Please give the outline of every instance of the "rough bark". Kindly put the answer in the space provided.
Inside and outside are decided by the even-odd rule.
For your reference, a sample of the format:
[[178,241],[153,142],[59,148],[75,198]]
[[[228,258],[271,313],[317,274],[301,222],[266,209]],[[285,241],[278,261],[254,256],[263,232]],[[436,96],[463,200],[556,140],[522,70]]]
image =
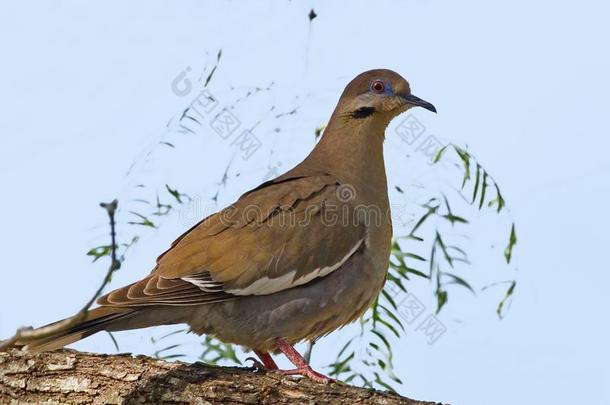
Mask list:
[[336,383],[325,386],[307,380],[281,376],[272,372],[262,372],[247,368],[225,367],[216,367],[198,363],[166,362],[142,356],[90,354],[69,350],[41,353],[29,353],[14,349],[5,353],[0,353],[0,404],[368,404],[435,405],[430,402],[417,401],[391,394]]

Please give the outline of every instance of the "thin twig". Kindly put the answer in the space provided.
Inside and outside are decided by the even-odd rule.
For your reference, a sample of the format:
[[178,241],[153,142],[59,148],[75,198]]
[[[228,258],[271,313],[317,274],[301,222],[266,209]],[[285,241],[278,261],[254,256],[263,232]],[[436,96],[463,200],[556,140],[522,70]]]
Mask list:
[[118,202],[116,199],[109,203],[100,203],[100,206],[106,209],[110,221],[111,251],[111,264],[102,283],[93,295],[81,309],[78,313],[71,317],[44,327],[34,329],[31,327],[26,327],[18,329],[13,337],[0,342],[0,351],[4,351],[12,346],[17,342],[23,340],[41,339],[60,331],[74,326],[84,320],[87,314],[88,310],[102,292],[111,279],[113,272],[119,269],[121,264],[116,255],[117,243],[116,245],[115,216]]
[[306,350],[303,356],[307,362],[308,363],[310,363],[312,352],[314,346],[316,342],[316,340],[310,340],[312,341],[308,341]]

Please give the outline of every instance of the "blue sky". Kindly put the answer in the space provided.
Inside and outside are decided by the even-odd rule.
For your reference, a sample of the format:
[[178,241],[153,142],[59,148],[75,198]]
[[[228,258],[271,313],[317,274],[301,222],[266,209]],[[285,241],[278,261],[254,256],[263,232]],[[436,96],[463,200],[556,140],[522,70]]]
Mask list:
[[[608,96],[610,89],[608,48],[607,4],[601,1],[505,2],[420,0],[364,2],[145,2],[3,2],[0,8],[0,109],[0,160],[3,278],[0,288],[0,336],[5,337],[24,324],[40,325],[71,314],[93,293],[107,265],[101,261],[92,265],[83,252],[106,241],[106,218],[96,203],[117,197],[121,202],[119,237],[127,238],[127,217],[137,181],[160,187],[169,182],[197,197],[198,204],[165,219],[162,228],[145,234],[113,281],[114,288],[149,273],[156,256],[199,216],[228,204],[245,190],[258,184],[275,166],[282,172],[301,160],[314,144],[313,129],[328,118],[345,84],[360,71],[381,67],[392,68],[408,78],[415,94],[434,103],[440,114],[415,113],[430,134],[445,142],[467,145],[501,186],[520,234],[516,252],[519,288],[505,320],[496,319],[492,299],[454,292],[448,310],[440,314],[448,332],[432,346],[414,332],[396,342],[396,371],[406,382],[399,390],[410,397],[458,404],[569,403],[610,404],[609,331],[606,312],[609,275],[606,257],[610,221],[604,206],[610,195]],[[235,114],[264,144],[251,159],[244,159],[231,144],[207,129],[196,136],[180,138],[176,150],[154,146],[167,138],[166,123],[190,102],[196,93],[181,96],[172,91],[172,81],[188,67],[195,84],[203,67],[212,65],[219,48],[224,52],[210,89],[225,104],[239,102]],[[390,184],[413,186],[441,183],[448,172],[436,173],[396,135],[397,119],[387,132],[386,151]],[[483,214],[470,234],[474,278],[496,263],[488,245],[507,224]],[[149,354],[156,350],[149,337],[162,335],[165,331],[136,331],[117,334],[122,350]],[[329,336],[315,348],[314,364],[323,365],[349,329]],[[114,352],[108,337],[101,334],[73,346],[82,350]],[[177,338],[191,356],[200,352],[198,337],[184,336]],[[235,100],[251,88],[272,86],[245,101]],[[228,162],[233,161],[226,186],[218,186]],[[310,24],[306,17],[312,6],[319,16]],[[274,115],[295,109],[299,112],[277,120]],[[138,162],[130,177],[125,174],[133,161]],[[217,204],[209,199],[220,189]],[[145,153],[156,150],[148,161]]]

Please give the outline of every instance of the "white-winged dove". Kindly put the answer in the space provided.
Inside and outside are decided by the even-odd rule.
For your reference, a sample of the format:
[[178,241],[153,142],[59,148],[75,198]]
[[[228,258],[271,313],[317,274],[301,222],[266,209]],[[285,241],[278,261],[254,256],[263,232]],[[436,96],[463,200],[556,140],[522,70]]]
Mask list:
[[154,270],[145,278],[99,298],[99,307],[91,310],[80,324],[43,339],[16,342],[27,350],[50,350],[61,347],[103,330],[116,331],[186,322],[194,333],[212,335],[225,342],[242,345],[254,350],[266,368],[278,370],[269,353],[283,352],[297,369],[277,371],[284,374],[300,374],[325,383],[333,380],[314,371],[291,345],[323,336],[355,320],[363,314],[382,289],[388,270],[392,229],[383,154],[385,130],[391,119],[416,105],[435,112],[434,106],[412,95],[408,82],[398,74],[389,70],[380,69],[364,72],[351,81],[345,89],[320,141],[306,159],[288,172],[249,191],[227,208],[204,219],[177,239],[158,259]]

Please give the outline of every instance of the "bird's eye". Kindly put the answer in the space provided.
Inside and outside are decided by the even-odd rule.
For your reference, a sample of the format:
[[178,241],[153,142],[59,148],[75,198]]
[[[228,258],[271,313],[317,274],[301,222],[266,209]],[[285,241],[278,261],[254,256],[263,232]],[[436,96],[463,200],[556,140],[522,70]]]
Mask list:
[[376,91],[374,92],[380,93],[384,92],[385,88],[385,84],[380,80],[376,80],[372,82],[371,86],[371,90]]

